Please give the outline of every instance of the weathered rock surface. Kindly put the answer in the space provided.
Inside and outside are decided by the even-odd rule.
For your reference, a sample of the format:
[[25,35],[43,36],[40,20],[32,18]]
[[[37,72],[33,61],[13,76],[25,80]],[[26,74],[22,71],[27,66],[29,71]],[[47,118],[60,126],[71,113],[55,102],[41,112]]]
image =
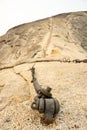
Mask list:
[[[37,21],[32,23],[29,23],[15,27],[9,30],[4,36],[0,37],[0,130],[59,130],[87,130],[87,63],[86,65],[87,59],[87,12],[78,12],[76,13],[63,14],[42,20]],[[42,124],[40,120],[43,115],[39,114],[38,112],[31,109],[31,104],[36,93],[35,93],[33,85],[31,82],[32,77],[31,74],[30,69],[35,63],[36,72],[39,83],[44,87],[49,86],[52,88],[52,92],[53,96],[59,100],[61,109],[54,122],[54,123],[47,126]],[[73,62],[78,59],[79,63]]]
[[13,28],[8,31],[5,35],[0,38],[0,68],[8,67],[23,63],[36,61],[37,59],[38,61],[45,60],[60,60],[62,61],[64,59],[72,61],[72,60],[77,59],[81,59],[79,60],[86,59],[87,57],[87,12],[78,12],[80,13],[75,13],[63,14],[35,22],[22,25]]

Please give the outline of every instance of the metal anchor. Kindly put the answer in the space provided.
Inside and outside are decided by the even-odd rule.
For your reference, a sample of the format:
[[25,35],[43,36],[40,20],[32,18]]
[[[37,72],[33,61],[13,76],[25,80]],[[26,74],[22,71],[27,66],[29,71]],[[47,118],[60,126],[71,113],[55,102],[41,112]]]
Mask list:
[[31,104],[31,108],[35,110],[37,110],[41,113],[44,113],[45,119],[50,122],[52,122],[56,115],[59,111],[60,110],[60,106],[58,100],[57,99],[52,97],[51,88],[49,87],[45,88],[47,89],[42,88],[40,84],[38,82],[35,76],[35,68],[33,67],[31,68],[32,76],[32,81],[31,82],[33,83],[35,90],[37,94],[38,95],[34,98],[34,102]]

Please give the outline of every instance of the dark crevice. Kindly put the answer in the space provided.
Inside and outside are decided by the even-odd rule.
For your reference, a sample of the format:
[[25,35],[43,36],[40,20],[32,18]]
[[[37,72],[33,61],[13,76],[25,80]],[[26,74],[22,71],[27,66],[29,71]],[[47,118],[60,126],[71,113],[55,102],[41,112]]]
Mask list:
[[30,63],[45,62],[54,62],[67,63],[82,63],[80,62],[85,63],[87,63],[87,59],[80,60],[76,59],[71,61],[69,60],[63,60],[65,61],[61,60],[37,60],[29,62]]
[[0,70],[9,69],[11,69],[16,66],[28,63],[31,63],[29,64],[34,63],[47,62],[53,62],[66,63],[76,63],[74,64],[81,63],[87,63],[87,59],[79,60],[80,59],[71,60],[73,61],[67,60],[62,61],[64,60],[44,60],[40,59],[42,60],[37,60],[28,62],[24,62],[10,66],[0,68]]
[[34,58],[38,53],[39,52],[41,51],[39,50],[33,54],[31,58]]

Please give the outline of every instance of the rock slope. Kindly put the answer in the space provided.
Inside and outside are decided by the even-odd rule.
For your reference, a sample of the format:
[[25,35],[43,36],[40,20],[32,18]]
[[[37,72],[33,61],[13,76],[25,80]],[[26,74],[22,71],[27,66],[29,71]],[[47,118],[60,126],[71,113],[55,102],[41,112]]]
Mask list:
[[[5,35],[0,37],[0,130],[59,130],[87,130],[87,21],[87,12],[75,12],[73,13],[62,14],[34,22],[24,24],[13,28],[8,31]],[[44,87],[49,86],[52,88],[52,92],[53,96],[59,100],[61,109],[54,122],[47,126],[41,123],[41,117],[44,116],[38,113],[39,112],[31,110],[31,104],[35,95],[36,95],[33,85],[31,82],[32,77],[30,70],[33,65],[35,65],[37,77],[40,84]]]
[[0,68],[13,66],[18,64],[23,63],[30,62],[38,60],[38,61],[45,60],[61,60],[66,59],[71,61],[75,59],[86,59],[87,57],[87,12],[79,12],[77,13],[61,14],[57,16],[53,16],[53,17],[42,20],[37,21],[35,22],[29,23],[15,27],[9,30],[5,35],[0,38]]

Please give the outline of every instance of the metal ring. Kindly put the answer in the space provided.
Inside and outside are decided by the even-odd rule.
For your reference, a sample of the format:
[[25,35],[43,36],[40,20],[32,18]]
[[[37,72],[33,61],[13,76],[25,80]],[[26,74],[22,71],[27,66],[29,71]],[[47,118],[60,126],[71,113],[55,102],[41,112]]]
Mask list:
[[44,111],[45,107],[45,102],[43,98],[40,98],[39,107],[39,111],[40,113],[44,113],[45,109]]
[[54,116],[54,118],[59,111],[60,109],[59,101],[55,98],[54,99],[54,103],[55,107]]

